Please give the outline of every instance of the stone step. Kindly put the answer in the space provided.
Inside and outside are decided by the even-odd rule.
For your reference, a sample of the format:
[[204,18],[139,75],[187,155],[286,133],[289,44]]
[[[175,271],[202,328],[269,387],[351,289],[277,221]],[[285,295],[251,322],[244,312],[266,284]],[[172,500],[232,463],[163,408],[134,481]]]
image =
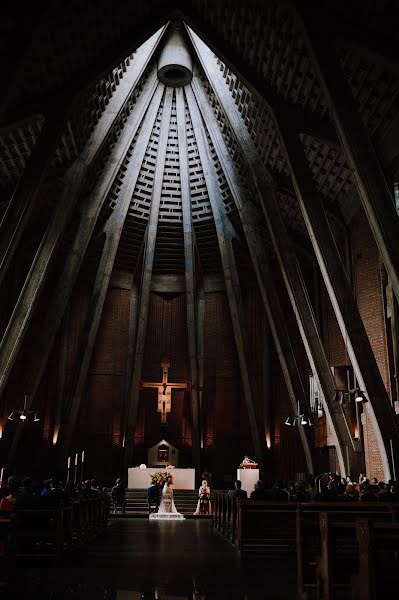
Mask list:
[[[148,517],[148,507],[145,489],[126,489],[126,513],[122,515],[119,513],[111,516],[134,516],[140,518]],[[177,510],[190,519],[197,508],[198,494],[197,490],[174,490],[174,499]],[[200,518],[204,518],[202,514]]]

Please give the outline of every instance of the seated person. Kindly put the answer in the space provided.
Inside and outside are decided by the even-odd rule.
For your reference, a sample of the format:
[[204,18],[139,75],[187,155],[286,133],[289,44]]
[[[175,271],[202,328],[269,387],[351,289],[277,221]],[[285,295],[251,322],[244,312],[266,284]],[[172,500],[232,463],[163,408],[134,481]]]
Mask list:
[[49,493],[47,496],[48,505],[55,506],[62,504],[65,504],[66,497],[64,492],[61,488],[59,478],[53,477],[50,482],[51,488]]
[[111,492],[111,496],[113,512],[116,513],[117,507],[120,506],[123,513],[125,513],[126,500],[125,497],[125,488],[121,478],[117,478],[116,485],[112,488]]
[[295,501],[300,502],[305,502],[310,500],[310,496],[306,490],[305,482],[300,480],[295,483],[295,491],[294,495],[292,499]]
[[157,512],[160,504],[160,487],[153,481],[147,489],[147,501],[149,512]]
[[199,497],[196,510],[194,514],[198,515],[199,514],[211,514],[211,505],[210,501],[211,491],[207,481],[203,480],[200,488],[199,489]]
[[360,499],[363,503],[365,501],[368,502],[373,502],[377,501],[377,498],[372,489],[372,487],[369,483],[365,483],[364,485],[363,483],[363,488],[361,493],[360,495]]
[[90,484],[90,488],[93,493],[93,497],[97,497],[101,496],[101,491],[97,485],[97,483],[95,479],[91,479]]
[[250,495],[250,499],[259,500],[263,500],[270,499],[266,492],[264,482],[260,480],[259,479],[255,485],[255,487],[254,491],[252,491]]
[[5,512],[14,512],[15,506],[17,499],[17,495],[19,487],[17,479],[14,477],[9,477],[7,484],[8,493],[7,496],[3,497],[0,503],[0,511]]
[[235,489],[229,491],[229,497],[232,498],[238,498],[247,499],[247,492],[241,489],[242,483],[239,479],[234,482]]
[[357,502],[359,497],[356,489],[354,485],[349,483],[346,487],[345,492],[342,498],[343,501],[348,502]]
[[284,489],[284,485],[282,481],[277,479],[271,491],[271,499],[275,501],[287,501],[289,500],[289,496],[288,492]]
[[334,480],[330,480],[327,487],[322,490],[322,492],[317,495],[316,498],[317,501],[328,502],[335,502],[337,499],[337,493],[336,484]]

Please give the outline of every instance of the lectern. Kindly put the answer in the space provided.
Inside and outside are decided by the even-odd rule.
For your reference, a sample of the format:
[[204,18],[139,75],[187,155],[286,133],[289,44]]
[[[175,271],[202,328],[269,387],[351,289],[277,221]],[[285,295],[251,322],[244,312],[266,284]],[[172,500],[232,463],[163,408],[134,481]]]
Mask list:
[[237,479],[241,481],[241,489],[246,491],[249,497],[251,492],[254,491],[256,482],[259,480],[259,468],[238,468],[237,471]]

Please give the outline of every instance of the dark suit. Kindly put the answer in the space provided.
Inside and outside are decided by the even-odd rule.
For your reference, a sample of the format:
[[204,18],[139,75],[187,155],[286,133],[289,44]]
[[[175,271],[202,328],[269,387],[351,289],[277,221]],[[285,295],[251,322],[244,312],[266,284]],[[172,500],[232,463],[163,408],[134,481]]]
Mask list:
[[160,502],[160,492],[159,487],[154,485],[150,485],[147,489],[147,502],[149,506],[154,505],[158,506]]
[[244,490],[240,489],[237,489],[229,491],[229,495],[231,498],[235,498],[239,499],[239,498],[243,499],[247,499],[247,492]]

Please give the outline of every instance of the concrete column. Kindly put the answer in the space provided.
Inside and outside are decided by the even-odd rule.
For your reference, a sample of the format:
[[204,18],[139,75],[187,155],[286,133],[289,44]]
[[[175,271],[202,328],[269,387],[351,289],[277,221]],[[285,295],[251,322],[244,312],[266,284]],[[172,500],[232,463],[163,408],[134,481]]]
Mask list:
[[183,222],[185,265],[186,297],[188,341],[191,382],[191,411],[193,443],[193,464],[197,471],[200,476],[200,433],[198,387],[197,329],[195,293],[195,259],[193,251],[193,235],[191,205],[191,195],[189,174],[184,94],[181,88],[176,88],[176,102],[179,145],[179,156]]
[[259,465],[260,473],[264,472],[263,450],[265,445],[260,425],[257,421],[247,365],[247,348],[244,319],[239,279],[234,256],[232,241],[234,234],[232,226],[227,216],[220,190],[214,165],[211,162],[203,124],[195,98],[190,87],[188,85],[185,90],[198,148],[213,214],[217,234],[232,322],[239,362],[241,378],[248,414],[252,440],[256,459]]
[[132,464],[134,444],[134,434],[136,425],[139,396],[139,384],[141,379],[148,311],[150,296],[151,282],[157,232],[159,210],[168,137],[172,104],[173,88],[166,88],[162,117],[154,179],[149,219],[147,227],[147,242],[145,251],[143,275],[141,286],[138,319],[136,344],[135,361],[131,381],[131,392],[127,409],[124,464],[124,474]]

